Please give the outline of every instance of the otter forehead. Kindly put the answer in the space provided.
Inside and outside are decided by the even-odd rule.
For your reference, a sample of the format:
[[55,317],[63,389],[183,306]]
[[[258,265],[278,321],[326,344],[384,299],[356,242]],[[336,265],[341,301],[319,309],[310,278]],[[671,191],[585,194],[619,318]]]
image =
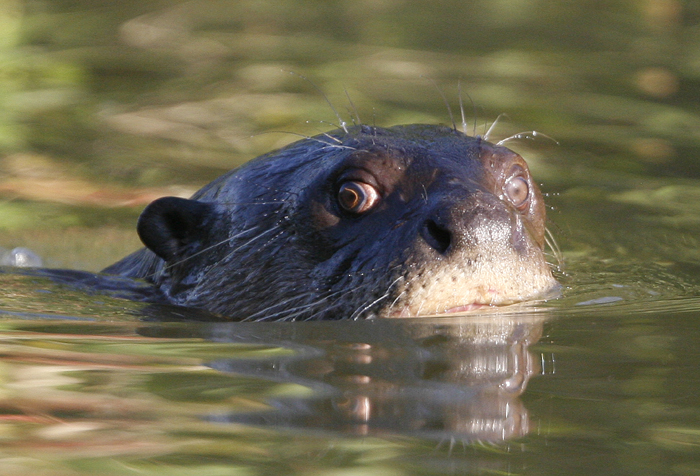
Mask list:
[[358,126],[345,131],[336,131],[298,142],[280,151],[262,156],[227,174],[203,189],[193,197],[202,200],[215,200],[235,204],[242,197],[250,198],[290,200],[317,185],[323,186],[354,169],[359,176],[364,172],[380,187],[383,194],[388,195],[400,186],[399,193],[406,199],[433,189],[467,189],[468,194],[479,190],[497,193],[512,166],[520,167],[528,175],[527,166],[521,157],[504,147],[495,146],[478,137],[469,137],[453,129],[442,126],[413,124],[383,128]]
[[351,128],[347,132],[340,130],[299,141],[281,150],[261,156],[219,178],[200,192],[211,190],[215,184],[221,185],[231,180],[240,180],[242,175],[273,175],[293,188],[299,179],[304,183],[313,178],[317,172],[324,172],[343,165],[344,161],[361,161],[366,154],[371,153],[380,161],[383,152],[389,160],[395,160],[397,165],[406,166],[417,160],[441,159],[445,165],[452,161],[454,165],[467,166],[479,157],[477,150],[468,147],[473,144],[488,144],[481,139],[467,136],[457,131],[441,126],[418,125],[385,128],[358,126]]
[[416,316],[473,309],[483,306],[505,304],[535,298],[557,286],[543,254],[545,211],[541,195],[523,159],[514,152],[443,126],[410,125],[381,128],[362,126],[305,139],[276,152],[262,156],[210,183],[190,200],[162,199],[147,208],[139,222],[139,235],[161,261],[151,261],[149,265],[117,264],[109,271],[135,275],[152,272],[154,283],[162,288],[173,302],[252,319],[319,319]]

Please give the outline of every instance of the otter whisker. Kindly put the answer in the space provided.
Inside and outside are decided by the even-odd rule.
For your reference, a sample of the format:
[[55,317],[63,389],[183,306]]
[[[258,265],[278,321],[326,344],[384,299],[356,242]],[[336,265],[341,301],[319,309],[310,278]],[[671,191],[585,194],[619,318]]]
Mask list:
[[[307,310],[317,308],[317,311],[304,317],[304,320],[312,320],[318,315],[322,313],[327,314],[336,308],[340,307],[341,303],[337,301],[332,301],[323,307],[318,307],[341,295],[355,293],[371,287],[373,283],[363,283],[351,289],[344,288],[327,294],[318,295],[314,292],[309,292],[289,298],[271,305],[253,314],[246,316],[245,321],[254,320],[258,321],[281,320],[293,320]],[[345,274],[345,276],[351,278],[355,276],[363,275],[376,269],[365,271]],[[318,296],[317,300],[303,304],[304,300],[312,296]],[[289,304],[297,302],[303,303],[290,308],[282,309]],[[386,292],[390,292],[394,281]],[[393,266],[390,270],[396,269],[399,266]],[[270,314],[268,313],[279,308],[279,310]]]
[[[350,289],[344,288],[344,287],[322,298],[315,302],[308,305],[308,308],[314,307],[321,303],[326,301],[326,298],[330,299],[342,295],[354,294],[359,292],[363,294],[365,289],[369,290],[373,284],[364,282]],[[340,301],[334,301],[324,308],[320,308],[315,312],[309,315],[304,318],[305,321],[312,320],[321,313],[325,314],[342,307],[343,303]],[[346,276],[352,276],[357,274],[353,273]]]
[[453,130],[457,131],[456,123],[454,117],[452,109],[444,93],[433,78],[429,78],[423,77],[431,82],[443,100],[448,112],[452,126]]
[[[226,254],[221,260],[223,262],[227,262],[236,253],[261,237],[275,230],[281,230],[258,249],[263,249],[268,246],[280,237],[284,235],[284,230],[282,230],[281,226],[277,225],[266,231],[252,238],[247,242],[243,244]],[[216,270],[216,266],[210,266],[203,274],[198,281],[204,281],[210,274]],[[196,296],[191,295],[186,297],[185,303],[189,303],[196,300]]]
[[[273,232],[281,230],[281,226],[277,224],[253,237],[246,242],[237,247],[226,254],[223,259],[224,260],[228,259],[232,255],[254,242],[267,235]],[[210,248],[224,244],[242,236],[254,228],[250,228],[245,231],[221,241],[216,244],[208,248]],[[213,268],[208,269],[201,278],[203,279],[210,273]],[[207,250],[202,250],[189,257],[190,258],[202,253]],[[183,263],[186,259],[168,266],[171,267],[175,264]],[[277,236],[281,235],[281,232],[276,235]],[[275,237],[271,238],[274,240]]]
[[354,125],[362,125],[362,122],[359,116],[359,115],[358,111],[349,94],[348,90],[344,87],[343,89],[351,107],[352,112],[351,113],[351,118],[353,121]]
[[502,145],[510,141],[517,140],[530,140],[535,141],[541,138],[554,142],[556,145],[560,145],[558,141],[551,137],[537,131],[533,130],[534,131],[526,131],[520,132],[511,136],[507,138],[503,139],[496,143],[496,145]]
[[392,302],[389,306],[388,309],[390,311],[394,309],[399,301],[405,296],[407,295],[406,289],[401,292],[397,296]]
[[[323,135],[328,138],[335,141],[338,144],[342,144],[342,141],[339,139],[330,135],[330,134],[324,132]],[[351,150],[353,150],[355,149],[349,146]]]
[[[408,279],[404,286],[402,291],[395,299],[391,304],[390,309],[393,309],[400,300],[403,297],[410,294],[411,285],[419,279],[419,275],[411,275]],[[419,308],[423,306],[421,305]]]
[[[345,291],[337,291],[328,296],[308,304],[309,305],[301,309],[303,310],[308,309],[316,309],[315,312],[303,316],[302,321],[309,321],[316,320],[317,316],[325,315],[330,316],[334,310],[341,309],[343,305],[337,301],[332,301],[324,307],[320,307],[318,306],[332,298],[345,294]],[[293,316],[294,320],[299,316]],[[360,289],[363,287],[361,286],[356,289]]]
[[[504,113],[500,113],[488,129],[484,135],[484,139],[488,141],[491,133],[498,123],[502,117],[508,117],[508,115]],[[500,142],[499,144],[496,145],[500,145]]]
[[462,123],[462,131],[466,136],[467,134],[467,123],[465,115],[463,99],[462,96],[461,81],[458,80],[458,98]]
[[[319,134],[324,136],[339,144],[342,144],[342,141],[338,138],[331,135],[327,132],[319,130]],[[327,121],[322,120],[318,121],[306,121],[306,124],[310,124],[315,123],[330,125],[336,128],[336,129],[340,128],[339,126],[329,122]]]
[[[330,293],[319,295],[313,291],[297,295],[267,307],[249,316],[244,320],[250,320],[254,319],[260,321],[276,320],[280,316],[284,316],[279,320],[295,320],[297,316],[302,315],[302,311],[315,308],[324,303],[341,295],[358,291],[367,284],[362,284],[349,291],[346,289],[340,289]],[[312,320],[317,315],[321,313],[326,313],[335,308],[340,307],[341,303],[337,300],[332,302],[314,313],[306,316],[303,320]],[[314,301],[303,303],[291,308],[281,310],[272,314],[268,314],[271,310],[285,306],[287,304],[297,301],[302,301],[313,296],[319,297]],[[262,314],[260,319],[255,317]]]
[[357,320],[364,312],[368,310],[375,305],[389,297],[393,287],[404,277],[401,276],[392,282],[388,287],[384,294],[370,303],[362,306],[358,308],[353,312],[349,318],[351,320]]
[[310,136],[303,134],[289,131],[273,130],[268,131],[264,131],[254,134],[253,137],[259,135],[271,133],[287,134],[292,135],[306,139],[323,144],[329,147],[329,148],[342,149],[356,150],[355,148],[346,145],[327,142],[316,137]]
[[[282,320],[295,320],[297,316],[302,315],[300,311],[304,311],[308,309],[315,308],[329,300],[347,292],[347,290],[343,289],[319,297],[319,299],[288,309],[282,310],[273,314],[267,314],[270,310],[284,305],[288,303],[305,299],[316,294],[311,292],[293,297],[282,302],[272,305],[261,311],[250,316],[247,316],[245,320],[251,320],[257,315],[264,314],[264,317],[255,320],[264,321],[272,320],[278,317],[287,314]],[[331,305],[323,307],[316,312],[305,317],[304,320],[312,320],[317,315],[322,312],[327,313],[331,310],[340,306],[340,302],[333,302]],[[362,285],[350,291],[354,292],[362,288]]]
[[[431,281],[428,287],[426,288],[425,293],[426,296],[429,296],[433,295],[433,290],[435,287],[440,285],[440,283],[436,281]],[[418,315],[422,314],[424,307],[427,302],[427,299],[423,299],[423,300],[420,304],[416,313]],[[437,309],[428,309],[427,313],[432,314],[440,311]]]
[[[162,270],[164,271],[171,268],[175,266],[186,262],[194,258],[199,255],[207,252],[230,241],[234,240],[242,236],[258,227],[253,227],[242,231],[239,233],[226,239],[213,244],[198,251],[178,261],[170,263],[165,264]],[[159,272],[155,272],[148,275],[144,276],[144,278],[152,278]]]
[[[303,319],[305,321],[313,320],[321,314],[328,315],[334,310],[340,308],[344,305],[342,301],[338,300],[331,301],[323,307],[318,306],[338,296],[356,294],[364,294],[372,288],[374,283],[364,282],[350,289],[343,287],[338,290],[320,297],[320,298],[303,306],[288,311],[304,311],[310,309],[317,308],[315,312],[306,315]],[[284,317],[284,320],[295,320],[298,315],[302,315],[301,312]],[[360,275],[362,273],[350,273],[345,276],[350,277]],[[308,293],[304,296],[309,296],[313,293]]]
[[283,235],[284,230],[282,227],[281,222],[279,222],[267,230],[250,239],[246,242],[229,251],[223,259],[225,260],[242,249],[247,248],[250,244],[259,240],[263,237],[273,232],[277,232],[277,234],[270,238],[263,246],[268,245],[279,237]]
[[[303,321],[310,321],[315,319],[318,315],[329,313],[336,309],[342,308],[342,303],[335,301],[337,302],[332,302],[327,306],[323,308],[320,308],[314,313],[304,317]],[[328,296],[329,299],[333,297],[345,294],[347,292],[344,290],[335,292],[331,295]],[[351,291],[353,293],[366,287],[370,287],[366,284],[362,284]],[[327,299],[322,299],[312,304],[314,307]]]
[[[468,125],[466,120],[462,95],[461,81],[458,81],[458,95],[461,114],[462,120],[463,131],[466,136],[468,134],[467,127]],[[464,93],[469,99],[472,105],[473,110],[474,114],[474,121],[473,136],[476,136],[477,116],[478,118],[476,105],[471,97],[468,93]]]
[[[312,293],[308,293],[294,296],[283,301],[278,302],[255,313],[249,315],[244,318],[243,321],[257,320],[262,321],[272,320],[276,317],[285,314],[293,313],[294,311],[301,310],[308,308],[310,304],[305,304],[290,308],[281,310],[270,315],[269,312],[277,308],[283,307],[291,302],[302,301],[308,296],[312,296]],[[261,318],[257,318],[257,316],[262,316]],[[320,300],[319,303],[324,301]]]
[[552,251],[554,257],[557,261],[557,269],[561,270],[563,266],[563,255],[559,246],[553,234],[549,228],[545,226],[545,242]]
[[289,70],[289,73],[297,76],[306,81],[310,84],[320,93],[336,116],[343,130],[348,134],[347,124],[342,118],[339,113],[323,90],[307,77],[298,73]]

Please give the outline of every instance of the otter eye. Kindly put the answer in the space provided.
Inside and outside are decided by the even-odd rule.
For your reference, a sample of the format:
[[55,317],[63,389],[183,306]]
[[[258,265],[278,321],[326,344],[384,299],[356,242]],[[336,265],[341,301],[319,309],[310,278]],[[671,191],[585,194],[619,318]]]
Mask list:
[[522,210],[526,204],[529,197],[529,186],[527,181],[522,175],[517,175],[510,178],[506,183],[504,187],[504,193],[508,200],[517,208]]
[[363,213],[371,209],[379,201],[379,194],[373,186],[363,182],[355,181],[349,181],[342,184],[338,192],[338,202],[343,209],[349,212],[359,214]]

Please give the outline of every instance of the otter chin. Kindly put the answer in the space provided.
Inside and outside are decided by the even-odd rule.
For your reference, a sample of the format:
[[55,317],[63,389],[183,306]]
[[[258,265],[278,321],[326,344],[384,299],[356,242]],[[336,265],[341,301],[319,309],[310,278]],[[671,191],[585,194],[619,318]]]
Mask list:
[[543,198],[522,157],[508,149],[439,125],[405,125],[386,128],[358,126],[305,139],[253,160],[213,181],[188,200],[174,197],[161,198],[148,205],[138,220],[137,232],[146,247],[107,268],[104,272],[149,280],[172,304],[200,308],[240,320],[303,320],[411,317],[465,312],[542,298],[559,287],[544,256],[545,234],[545,209]]

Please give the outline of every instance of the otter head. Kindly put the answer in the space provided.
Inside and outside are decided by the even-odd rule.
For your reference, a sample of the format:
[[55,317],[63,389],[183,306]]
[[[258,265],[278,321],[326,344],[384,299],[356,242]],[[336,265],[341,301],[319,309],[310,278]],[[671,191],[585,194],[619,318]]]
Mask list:
[[418,316],[457,312],[533,299],[557,287],[543,253],[545,212],[544,202],[523,158],[512,151],[442,126],[412,125],[384,129],[364,126],[302,140],[277,152],[260,157],[212,182],[189,200],[168,197],[153,202],[142,214],[137,231],[149,250],[117,270],[123,274],[150,276],[174,303],[203,308],[233,317],[262,320],[288,320]]

